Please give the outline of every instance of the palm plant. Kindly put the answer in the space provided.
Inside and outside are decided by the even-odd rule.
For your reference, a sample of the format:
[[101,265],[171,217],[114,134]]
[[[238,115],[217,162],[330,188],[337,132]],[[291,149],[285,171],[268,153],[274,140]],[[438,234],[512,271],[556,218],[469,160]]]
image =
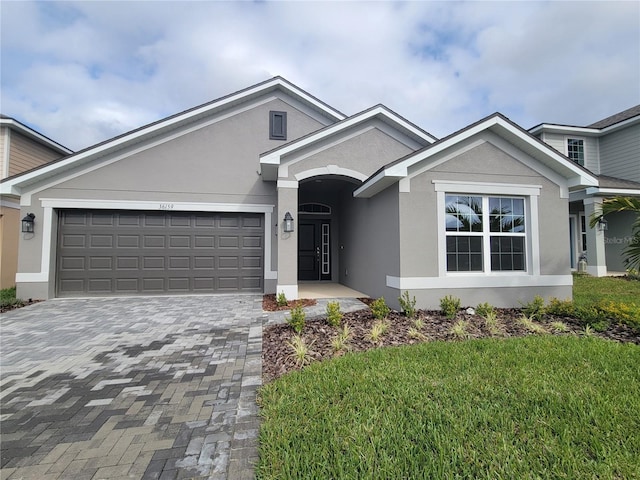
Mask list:
[[632,225],[632,237],[630,242],[623,251],[625,257],[624,262],[628,270],[640,270],[640,197],[616,197],[604,200],[600,210],[595,212],[590,219],[590,227],[592,228],[604,217],[609,214],[617,212],[632,212],[637,214],[637,218]]

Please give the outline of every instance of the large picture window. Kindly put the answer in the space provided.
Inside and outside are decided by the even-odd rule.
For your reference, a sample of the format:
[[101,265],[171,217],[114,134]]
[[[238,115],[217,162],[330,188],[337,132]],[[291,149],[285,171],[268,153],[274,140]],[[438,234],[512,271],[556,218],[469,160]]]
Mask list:
[[445,198],[446,240],[446,263],[448,272],[481,272],[526,271],[526,230],[525,199],[520,197],[465,195],[453,195],[447,194]]

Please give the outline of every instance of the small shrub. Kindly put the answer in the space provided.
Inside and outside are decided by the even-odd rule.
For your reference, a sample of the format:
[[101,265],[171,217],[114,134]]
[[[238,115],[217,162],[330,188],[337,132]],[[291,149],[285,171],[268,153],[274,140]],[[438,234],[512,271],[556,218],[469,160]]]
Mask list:
[[330,325],[334,327],[338,327],[341,323],[343,315],[340,310],[340,306],[339,302],[335,301],[328,303],[326,309],[327,321]]
[[591,326],[587,324],[584,329],[582,333],[585,337],[591,337],[595,335],[594,330]]
[[454,319],[459,309],[460,309],[461,303],[460,299],[450,295],[447,295],[440,300],[440,304],[441,310],[446,317],[450,319]]
[[498,321],[497,314],[495,311],[489,311],[483,316],[485,320],[485,324],[487,328],[492,335],[498,335],[502,333],[502,330]]
[[450,333],[457,338],[461,339],[465,339],[470,338],[470,334],[467,329],[469,324],[465,320],[460,320],[455,323],[451,329]]
[[352,333],[349,325],[345,324],[342,329],[332,340],[331,345],[334,351],[335,352],[348,351],[350,348],[350,341],[352,337]]
[[289,318],[287,318],[287,323],[293,328],[296,333],[300,334],[304,328],[306,315],[302,307],[303,306],[296,306],[291,309]]
[[288,301],[286,297],[284,292],[280,292],[282,293],[278,293],[276,297],[276,303],[278,307],[288,306]]
[[479,304],[477,305],[475,310],[477,315],[478,315],[486,319],[488,315],[489,315],[493,314],[495,317],[495,310],[493,306],[486,302],[485,303]]
[[570,317],[574,316],[575,312],[575,308],[573,302],[570,300],[560,300],[556,298],[552,298],[549,303],[545,309],[545,312],[550,315],[565,317]]
[[519,323],[525,327],[529,332],[537,334],[542,334],[547,333],[543,326],[535,322],[534,316],[528,316],[523,314],[519,320]]
[[408,331],[408,336],[413,339],[414,339],[421,341],[425,341],[429,338],[418,329],[411,327]]
[[369,340],[373,343],[379,343],[383,335],[385,334],[389,327],[388,323],[383,320],[379,319],[373,325],[370,332],[367,336]]
[[569,331],[569,327],[563,322],[559,321],[555,321],[550,323],[550,326],[553,331],[557,333],[565,333]]
[[544,300],[540,295],[536,295],[533,301],[523,304],[522,309],[524,315],[532,320],[538,321],[542,319],[545,313]]
[[295,335],[287,343],[291,350],[290,356],[295,362],[298,367],[301,367],[308,364],[313,360],[312,353],[310,349],[314,342],[309,345],[307,345],[305,341],[301,335]]
[[416,303],[416,299],[415,296],[411,299],[408,291],[404,291],[401,297],[398,298],[401,308],[405,316],[409,318],[414,318],[416,311],[415,307]]
[[421,330],[423,327],[424,329],[424,320],[421,319],[421,318],[417,318],[413,320],[413,327],[417,330]]
[[381,320],[385,319],[391,311],[385,302],[384,297],[380,297],[371,303],[370,308],[373,314],[376,319]]

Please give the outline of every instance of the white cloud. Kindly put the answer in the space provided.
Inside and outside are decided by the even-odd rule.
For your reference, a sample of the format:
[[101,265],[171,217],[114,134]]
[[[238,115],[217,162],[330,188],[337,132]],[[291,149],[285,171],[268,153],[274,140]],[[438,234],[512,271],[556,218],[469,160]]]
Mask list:
[[500,111],[527,128],[543,121],[585,125],[640,102],[640,5],[636,2],[404,2],[102,2],[1,2],[2,81],[1,112],[28,123],[60,143],[78,149],[280,74],[348,115],[380,102],[437,136],[444,136],[494,111]]

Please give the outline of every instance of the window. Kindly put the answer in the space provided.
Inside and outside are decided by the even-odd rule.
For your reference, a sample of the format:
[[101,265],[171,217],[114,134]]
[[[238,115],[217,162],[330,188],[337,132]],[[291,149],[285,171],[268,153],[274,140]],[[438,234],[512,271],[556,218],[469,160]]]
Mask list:
[[581,139],[577,139],[567,138],[567,156],[576,163],[580,165],[584,166],[584,141]]
[[270,135],[269,139],[280,140],[286,140],[287,136],[287,112],[275,111],[270,111],[270,119],[269,123]]
[[450,272],[475,272],[526,271],[525,199],[518,197],[466,195],[454,195],[446,194],[445,199],[446,239],[446,269]]

